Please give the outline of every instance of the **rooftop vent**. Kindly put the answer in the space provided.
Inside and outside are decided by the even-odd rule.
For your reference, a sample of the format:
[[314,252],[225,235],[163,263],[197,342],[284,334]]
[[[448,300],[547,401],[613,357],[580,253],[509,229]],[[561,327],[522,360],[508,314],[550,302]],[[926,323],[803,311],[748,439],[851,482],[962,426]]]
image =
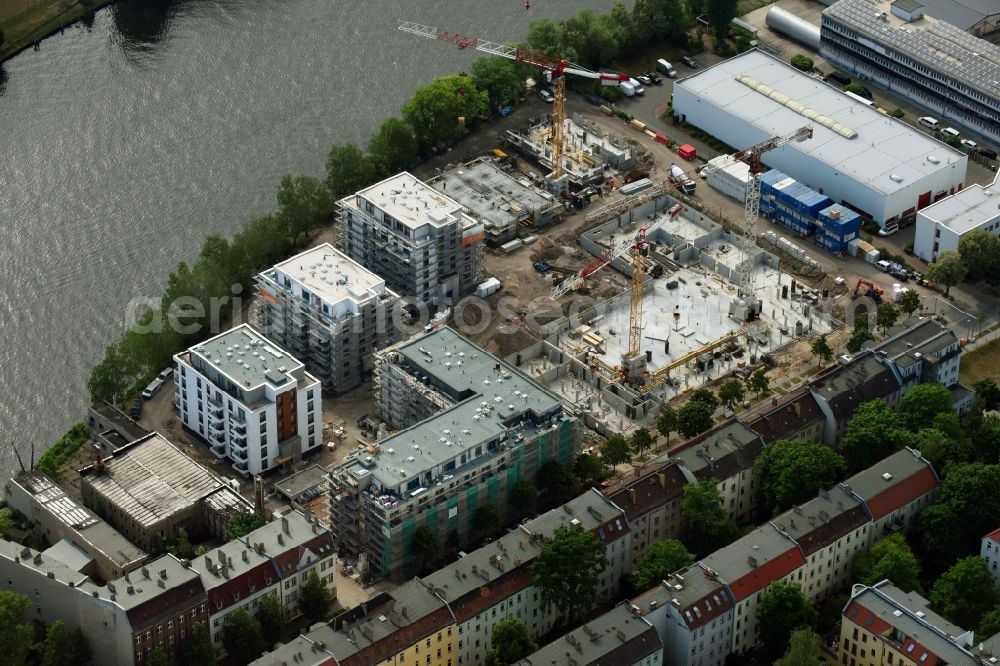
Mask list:
[[889,481],[893,478],[891,473],[886,472],[881,475],[882,477],[885,481]]

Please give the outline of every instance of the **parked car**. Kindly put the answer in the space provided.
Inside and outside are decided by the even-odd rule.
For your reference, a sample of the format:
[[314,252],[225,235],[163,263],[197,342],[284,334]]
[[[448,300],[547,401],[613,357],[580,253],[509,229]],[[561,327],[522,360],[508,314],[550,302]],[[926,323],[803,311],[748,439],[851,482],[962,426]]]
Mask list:
[[636,76],[636,80],[640,83],[644,85],[652,85],[652,81],[647,74],[641,74]]
[[878,235],[885,237],[889,236],[895,233],[899,230],[899,225],[895,222],[887,222],[883,227],[878,230]]
[[651,81],[655,85],[662,85],[662,79],[657,73],[650,71],[645,74]]
[[141,397],[147,400],[153,397],[163,384],[163,379],[157,378],[152,381],[142,392]]
[[997,155],[996,151],[991,149],[985,148],[979,148],[977,151],[979,155],[980,155],[986,158],[995,160],[997,159]]
[[947,137],[957,138],[961,135],[959,131],[951,127],[946,127],[941,130],[942,134]]
[[681,62],[688,67],[694,69],[698,67],[697,63],[690,56],[684,56],[681,58]]
[[659,59],[656,63],[656,67],[657,71],[661,72],[669,78],[676,78],[676,71],[670,63],[664,59]]
[[897,269],[890,272],[889,274],[896,278],[901,282],[907,282],[909,278],[907,271],[901,269]]
[[133,420],[137,420],[141,417],[143,404],[141,399],[137,398],[132,402],[130,413],[130,415]]
[[550,90],[546,89],[542,89],[539,93],[539,98],[543,101],[547,103],[554,103],[554,96]]
[[172,377],[173,373],[173,368],[166,368],[158,374],[157,378],[165,382]]
[[975,150],[977,148],[978,144],[974,141],[967,139],[961,139],[960,142],[963,146],[971,150]]
[[939,120],[929,116],[925,116],[918,119],[918,123],[932,129],[936,129],[939,124]]

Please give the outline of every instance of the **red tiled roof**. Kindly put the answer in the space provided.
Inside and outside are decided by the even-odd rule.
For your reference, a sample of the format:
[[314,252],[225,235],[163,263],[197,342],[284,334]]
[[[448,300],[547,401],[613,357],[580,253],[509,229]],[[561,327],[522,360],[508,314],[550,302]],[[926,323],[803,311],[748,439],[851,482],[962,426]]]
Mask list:
[[855,600],[848,605],[844,612],[844,617],[857,626],[863,628],[867,631],[876,635],[881,635],[889,631],[891,625]]
[[693,630],[699,628],[732,609],[733,605],[729,597],[721,586],[717,589],[695,602],[680,609],[680,613],[685,619],[690,618],[687,622],[688,629]]
[[[240,603],[240,600],[252,595],[268,586],[267,580],[271,578],[271,585],[276,581],[273,576],[274,572],[271,562],[266,561],[221,583],[208,591],[208,596],[210,613],[214,614],[232,605]],[[209,578],[215,574],[208,574]]]
[[1000,542],[1000,527],[987,534],[984,538],[990,539],[997,542]]
[[790,543],[790,549],[784,553],[775,557],[752,569],[749,573],[734,581],[729,581],[730,587],[737,603],[745,599],[775,581],[787,575],[805,563],[804,557],[797,546]]
[[532,576],[528,567],[524,566],[519,566],[499,578],[489,582],[454,600],[449,598],[445,589],[443,598],[449,602],[457,622],[462,622],[475,615],[499,603],[532,585]]
[[938,481],[930,467],[925,467],[917,473],[899,481],[866,501],[873,516],[873,520],[877,520],[907,505],[938,487]]
[[[273,561],[280,578],[287,578],[296,574],[298,565],[307,549],[321,558],[329,555],[334,546],[332,534],[326,531],[299,545],[272,556]],[[326,546],[326,550],[321,553],[321,546]]]

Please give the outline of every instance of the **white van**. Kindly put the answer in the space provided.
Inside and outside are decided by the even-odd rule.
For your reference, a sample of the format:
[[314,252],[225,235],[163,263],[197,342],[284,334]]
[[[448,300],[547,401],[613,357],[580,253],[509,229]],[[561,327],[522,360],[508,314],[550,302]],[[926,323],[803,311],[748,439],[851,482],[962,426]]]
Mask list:
[[656,63],[656,69],[665,75],[670,78],[676,78],[676,71],[673,66],[669,62],[664,59],[658,59]]
[[623,81],[618,84],[618,88],[625,97],[633,97],[636,93],[636,89],[629,81]]
[[153,397],[153,396],[160,388],[164,382],[159,378],[155,378],[142,392],[142,398],[147,400]]
[[942,134],[948,137],[952,137],[957,138],[960,136],[960,132],[955,129],[951,127],[947,127],[941,130]]
[[927,127],[932,129],[936,129],[939,124],[939,120],[929,116],[919,117],[918,122]]

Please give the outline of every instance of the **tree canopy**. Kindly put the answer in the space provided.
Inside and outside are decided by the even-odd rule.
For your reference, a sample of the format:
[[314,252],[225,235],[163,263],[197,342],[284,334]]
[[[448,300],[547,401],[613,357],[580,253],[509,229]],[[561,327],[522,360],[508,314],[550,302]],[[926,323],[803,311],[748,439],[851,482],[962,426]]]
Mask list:
[[973,629],[978,628],[983,617],[1000,603],[1000,593],[997,589],[995,580],[984,560],[978,556],[972,556],[959,560],[938,579],[931,590],[930,600],[935,610],[948,619],[964,629]]
[[754,462],[754,471],[760,475],[763,498],[776,514],[810,499],[815,496],[817,489],[830,487],[844,473],[846,466],[840,455],[824,444],[801,441],[779,440],[766,447]]
[[610,474],[610,470],[602,457],[597,455],[586,453],[582,453],[576,457],[573,463],[573,473],[579,483],[579,487],[584,489],[598,487]]
[[525,80],[516,63],[509,59],[497,56],[476,59],[471,68],[472,77],[478,89],[486,92],[488,96],[490,107],[494,112],[500,107],[513,103],[519,97],[525,93]]
[[894,532],[879,540],[869,548],[858,553],[851,562],[851,574],[854,581],[869,585],[888,579],[905,592],[920,591],[920,565],[903,536]]
[[255,616],[261,630],[261,634],[267,645],[272,645],[281,639],[285,624],[288,619],[288,612],[276,593],[271,593],[261,599]]
[[739,530],[721,506],[721,497],[715,479],[704,479],[695,483],[684,485],[681,511],[687,523],[687,537],[686,542],[698,556],[704,556],[729,543],[739,536]]
[[989,465],[979,462],[953,466],[943,480],[937,500],[918,514],[917,529],[923,550],[929,557],[924,559],[925,564],[931,561],[942,567],[950,565],[962,554],[978,552],[981,537],[996,527],[996,516],[1000,515],[1000,495],[995,490],[1000,487],[1000,465]]
[[941,384],[921,383],[909,390],[900,400],[898,411],[900,423],[905,427],[915,431],[932,425],[935,418],[938,414],[952,412],[952,399],[950,391]]
[[34,635],[31,624],[26,619],[26,615],[31,605],[28,597],[22,594],[0,591],[0,651],[10,663],[16,666],[24,663],[32,648]]
[[820,363],[829,363],[832,359],[834,355],[834,351],[827,339],[827,335],[821,335],[812,342],[811,349],[813,355],[820,359]]
[[486,655],[486,666],[506,666],[517,663],[537,650],[538,646],[532,638],[524,622],[517,618],[507,618],[494,623],[491,629],[491,641],[493,648]]
[[745,391],[742,383],[735,379],[730,379],[723,383],[719,390],[719,400],[726,409],[733,410],[743,402]]
[[769,387],[769,379],[764,369],[756,369],[747,380],[747,388],[758,396],[768,391]]
[[423,525],[414,531],[411,545],[411,549],[413,554],[415,567],[418,572],[424,571],[428,568],[434,566],[440,555],[440,545],[438,537],[434,530],[427,525]]
[[508,502],[514,517],[519,520],[525,516],[534,509],[538,498],[538,492],[534,486],[530,483],[522,480],[515,484],[511,489]]
[[641,456],[646,451],[653,445],[654,439],[650,432],[645,427],[640,427],[633,432],[630,438],[629,443],[630,447],[636,454]]
[[940,253],[936,259],[928,266],[927,277],[933,282],[945,286],[945,294],[949,295],[951,287],[965,279],[968,270],[958,252],[948,250]]
[[181,651],[181,663],[185,666],[215,666],[216,662],[215,649],[209,631],[203,623],[195,623],[191,630],[191,634],[187,641],[182,644]]
[[583,530],[579,525],[562,525],[556,529],[552,537],[545,541],[539,554],[531,566],[533,581],[540,591],[542,604],[546,609],[555,606],[563,618],[573,624],[598,602],[597,592],[601,575],[608,564],[603,543],[592,534]]
[[710,390],[706,388],[699,388],[691,393],[689,397],[689,401],[695,401],[700,402],[710,407],[713,411],[718,408],[720,402],[717,396]]
[[576,480],[570,471],[554,460],[550,460],[539,469],[538,476],[538,481],[542,488],[549,492],[555,501],[561,504],[576,496],[578,488]]
[[299,605],[304,615],[312,622],[316,622],[326,618],[332,604],[332,599],[329,591],[314,569],[309,572],[306,582],[301,585]]
[[912,316],[916,311],[920,310],[922,306],[922,302],[919,294],[912,289],[908,289],[902,296],[899,303],[900,310],[908,316]]
[[878,306],[876,313],[876,325],[885,332],[891,327],[895,325],[899,317],[899,312],[891,302],[884,302]]
[[631,461],[631,451],[627,441],[623,435],[619,433],[614,433],[608,437],[602,445],[600,449],[602,457],[608,465],[615,466]]
[[689,565],[694,562],[694,557],[680,541],[673,539],[664,539],[651,544],[636,560],[634,571],[631,577],[631,584],[636,591],[643,591],[665,579],[674,572]]
[[692,438],[712,428],[714,408],[701,401],[694,400],[688,402],[679,410],[677,419],[678,423],[677,429],[685,438]]
[[820,636],[810,629],[803,628],[792,632],[787,650],[783,656],[775,662],[776,666],[819,666],[824,663],[822,657]]
[[677,411],[673,408],[665,405],[657,417],[656,426],[657,431],[669,441],[670,433],[677,430],[679,426],[679,419]]
[[958,254],[968,270],[968,277],[974,281],[984,280],[992,284],[1000,283],[1000,239],[989,231],[978,229],[962,235],[958,245]]
[[369,155],[353,144],[333,145],[329,153],[326,164],[327,176],[326,183],[331,196],[334,200],[338,200],[362,189],[375,182],[377,171],[376,165]]
[[258,512],[244,512],[231,518],[227,527],[226,540],[231,541],[243,536],[261,527],[265,524],[265,519],[262,513]]
[[437,77],[428,85],[417,89],[413,96],[404,106],[402,111],[403,117],[413,129],[419,150],[425,154],[456,136],[460,130],[460,119],[470,122],[486,114],[489,104],[488,93],[478,90],[472,78],[464,74]]
[[994,379],[990,378],[985,378],[974,383],[972,387],[975,391],[976,395],[982,398],[984,402],[984,408],[988,410],[994,410],[1000,407],[1000,387]]
[[373,164],[379,177],[387,177],[409,168],[416,162],[418,155],[416,139],[412,127],[404,121],[395,117],[388,117],[380,126],[372,136],[368,145],[368,157]]
[[913,443],[914,436],[901,425],[897,413],[882,400],[873,400],[859,404],[849,422],[839,447],[851,472],[865,469],[905,446]]
[[265,645],[260,623],[242,607],[230,613],[223,624],[222,639],[223,644],[228,654],[239,662],[245,664],[255,660],[264,649]]
[[784,654],[788,647],[792,633],[800,629],[814,630],[818,619],[818,613],[796,583],[774,582],[767,588],[757,607],[757,616],[760,628],[759,635],[762,642],[772,654]]
[[296,243],[313,229],[319,227],[333,216],[333,204],[326,184],[313,177],[285,175],[280,183],[277,195],[279,214],[287,229],[287,236]]

